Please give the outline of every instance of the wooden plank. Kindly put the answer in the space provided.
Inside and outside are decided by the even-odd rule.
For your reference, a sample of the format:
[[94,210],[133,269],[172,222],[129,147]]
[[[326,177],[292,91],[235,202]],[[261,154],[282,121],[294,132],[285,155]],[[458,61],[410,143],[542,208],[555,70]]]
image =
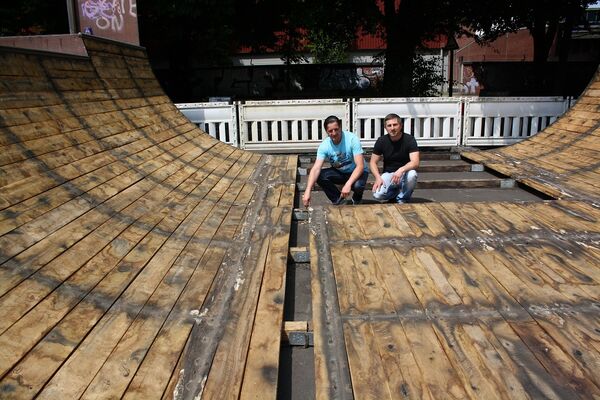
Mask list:
[[[140,263],[132,264],[138,268],[130,268],[122,274],[115,266],[124,265],[132,258],[128,254],[132,247],[143,244],[147,248],[151,248],[147,238],[137,243],[147,233],[133,224],[117,238],[106,249],[88,262],[68,280],[0,336],[0,343],[3,343],[0,358],[0,376],[22,357],[57,323],[98,283],[98,288],[105,288],[103,282],[108,281],[114,283],[114,289],[110,288],[104,292],[95,292],[98,299],[112,300],[124,289],[121,285],[133,277],[140,267]],[[93,320],[93,311],[87,315],[88,320]],[[91,328],[86,324],[81,324],[81,329]],[[77,336],[69,332],[68,337],[72,338]],[[158,221],[147,221],[151,223]]]
[[290,206],[282,213],[278,224],[273,227],[276,231],[271,241],[264,274],[248,352],[246,360],[246,364],[240,396],[241,399],[254,398],[276,398],[279,365],[280,333],[283,321],[283,308],[285,292],[287,257],[292,210]]
[[[56,307],[56,304],[53,303],[53,307]],[[167,205],[167,209],[170,209],[169,205],[168,207]],[[115,284],[116,288],[117,287],[119,286]],[[146,248],[150,248],[147,246],[146,244]],[[159,213],[158,215],[160,216],[161,214]],[[163,236],[165,235],[160,235]],[[46,318],[47,320],[47,315]],[[163,227],[162,229],[164,229]],[[92,265],[94,265],[93,263]],[[113,283],[115,283],[114,281]],[[163,199],[164,201],[164,198]]]
[[[557,341],[536,323],[518,323],[512,322],[511,326],[530,349],[534,349],[536,357],[556,382],[560,382],[567,386],[573,393],[582,398],[594,398],[600,396],[599,380],[595,370],[589,368],[588,362],[598,362],[597,351],[588,351],[584,348],[573,350],[570,354],[565,352],[561,346],[561,339]],[[578,345],[587,344],[580,341],[572,342],[569,337],[569,350]],[[569,317],[566,322],[566,326],[573,326],[572,322]],[[564,325],[559,329],[564,332]],[[546,325],[551,323],[548,319]],[[581,352],[581,356],[576,355]]]
[[[14,205],[0,212],[0,217],[3,221],[1,233],[6,233],[65,203],[70,200],[85,193],[96,194],[104,185],[108,186],[113,178],[125,173],[130,169],[134,169],[147,157],[152,158],[156,157],[155,152],[146,150],[130,161],[125,163],[118,160],[100,168],[82,175],[67,183],[48,190],[20,203]],[[198,151],[191,150],[182,155],[181,160],[185,163],[191,162]],[[208,150],[207,157],[215,153]],[[96,192],[89,192],[96,188]],[[166,148],[170,147],[167,142]]]
[[361,287],[361,283],[353,264],[353,254],[347,250],[346,246],[333,244],[330,246],[331,252],[331,258],[333,265],[333,271],[335,274],[335,280],[340,312],[344,315],[355,315],[363,313],[363,308],[369,307]]
[[385,283],[385,276],[374,261],[375,257],[369,247],[350,247],[346,245],[332,245],[331,250],[338,291],[338,297],[340,304],[340,310],[343,315],[395,314],[395,309],[390,291]]
[[[238,366],[245,364],[251,333],[252,321],[246,316],[254,315],[260,286],[272,238],[270,234],[263,236],[254,236],[254,242],[261,244],[256,246],[257,250],[251,252],[249,263],[251,265],[239,287],[244,293],[243,299],[238,300],[239,308],[231,309],[224,334],[219,343],[210,367],[208,378],[202,389],[202,395],[211,398],[223,398],[238,397],[244,370]],[[280,217],[281,209],[275,208],[269,216],[264,218]],[[269,374],[266,378],[270,380],[278,378],[270,369]],[[274,223],[276,219],[270,219]]]
[[162,279],[176,261],[191,236],[198,229],[199,223],[205,218],[198,218],[200,213],[207,215],[207,209],[198,206],[177,229],[134,281],[115,303],[99,322],[94,330],[94,334],[88,335],[73,354],[66,361],[58,372],[51,379],[40,394],[40,398],[54,398],[58,396],[77,397],[81,395],[127,329]]
[[312,328],[308,321],[284,321],[282,331],[282,335],[281,339],[283,343],[291,341],[289,338],[291,333],[298,332],[312,332]]
[[506,323],[497,323],[490,328],[494,334],[496,341],[494,345],[497,349],[502,349],[514,363],[518,372],[515,374],[527,392],[530,398],[544,398],[553,399],[578,398],[577,394],[561,382],[555,380],[541,364],[535,356],[516,334],[512,329],[510,325]]
[[[310,237],[311,259],[311,284],[314,336],[315,382],[316,399],[349,399],[353,398],[349,368],[343,334],[343,330],[336,290],[336,285],[329,247],[328,232],[331,226],[322,209],[314,209],[311,218],[311,233]],[[334,206],[327,209],[330,213],[336,210]]]
[[408,319],[401,322],[410,348],[422,375],[422,378],[434,398],[466,398],[467,394],[463,385],[456,371],[448,359],[433,329],[431,323],[427,322],[423,323]]
[[[134,154],[139,151],[150,148],[162,143],[162,150],[166,152],[169,142],[181,142],[182,136],[191,138],[191,134],[178,134],[172,130],[164,130],[153,133],[151,140],[146,133],[144,137],[140,129],[130,130],[124,129],[119,123],[114,128],[107,132],[105,137],[97,133],[87,141],[74,145],[70,142],[70,147],[58,149],[31,157],[29,146],[19,142],[19,153],[11,160],[12,164],[4,165],[1,170],[6,174],[0,182],[2,186],[25,178],[31,175],[45,173],[72,163],[85,169],[80,173],[89,172],[89,165],[98,165],[98,161],[92,162],[96,159],[118,160],[121,154]],[[44,137],[41,144],[46,144],[49,139]],[[29,157],[20,160],[18,155]],[[67,133],[60,136],[72,136]],[[81,130],[85,135],[88,132]],[[138,161],[133,159],[128,162]],[[117,128],[120,131],[114,132]]]
[[[102,227],[103,231],[98,232],[94,230],[93,235],[83,239],[83,244],[77,243],[75,247],[62,254],[54,263],[59,263],[79,248],[85,247],[85,243],[93,243],[96,234],[102,238],[96,245],[107,239],[104,237],[117,227],[109,222],[111,217],[117,222],[122,224],[124,221],[119,220],[120,216],[118,212],[124,206],[128,206],[127,202],[135,202],[135,196],[143,195],[143,191],[146,186],[149,190],[156,185],[148,180],[141,182],[129,189],[119,193],[108,201],[105,205],[107,210],[111,211],[111,214],[103,213],[103,209],[93,209],[81,218],[67,225],[62,229],[42,240],[37,244],[27,250],[21,258],[12,262],[16,268],[23,268],[26,264],[22,262],[29,260],[36,263],[41,266],[45,264],[39,256],[40,252],[44,252],[46,246],[50,243],[58,244],[64,240],[73,243],[93,229],[99,224],[103,223]],[[49,260],[58,255],[66,249],[52,247],[48,256]],[[69,271],[64,269],[65,265],[61,265],[61,272],[58,274],[64,274]],[[2,282],[9,284],[11,280],[7,279]],[[20,307],[24,306],[23,302],[19,300]],[[69,248],[71,246],[65,243],[65,248]],[[71,264],[75,259],[69,258]],[[84,226],[87,228],[82,230],[80,226]],[[154,201],[160,201],[159,197]],[[5,235],[2,239],[8,238]],[[137,192],[132,190],[137,188]],[[120,206],[120,202],[125,204]],[[41,234],[45,233],[42,229]],[[2,301],[6,301],[5,297]],[[65,239],[58,239],[61,237]],[[11,271],[7,269],[5,271]]]
[[170,269],[140,312],[138,316],[132,323],[97,373],[83,394],[82,398],[92,398],[121,397],[138,369],[149,348],[192,275],[198,267],[211,237],[215,233],[228,211],[227,207],[217,207],[207,217],[178,257],[176,261]]
[[[96,288],[47,334],[5,378],[0,385],[13,387],[16,394],[22,393],[26,397],[31,397],[35,395],[93,327],[116,299],[161,247],[167,238],[162,232],[173,230],[181,221],[186,213],[173,213],[154,228],[96,287]],[[82,324],[82,319],[88,323]]]
[[[264,393],[268,397],[275,397],[278,374],[280,333],[283,317],[283,300],[285,292],[285,274],[287,263],[288,240],[292,209],[291,204],[285,208],[277,207],[281,198],[283,186],[279,184],[268,189],[264,205],[272,211],[265,214],[267,252],[264,256],[259,254],[256,264],[248,267],[248,285],[244,287],[245,282],[241,282],[239,291],[245,298],[240,307],[231,311],[232,316],[215,354],[209,375],[203,390],[203,395],[220,397],[240,396],[246,398],[255,396],[259,393]],[[287,159],[282,157],[272,158],[273,169],[270,177],[284,175],[287,167]],[[246,363],[246,370],[234,367],[243,363],[244,358]],[[248,315],[255,315],[254,319],[248,319]]]
[[[173,161],[178,158],[193,150],[191,147],[182,145],[172,149],[170,153],[166,153],[159,156],[155,154],[155,158],[150,159],[138,165],[133,169],[110,180],[94,190],[89,194],[96,196],[102,195],[101,189],[111,189],[111,185],[122,185],[135,179],[135,182],[145,175],[159,174],[160,167],[165,166],[168,161]],[[56,172],[56,175],[34,177],[30,180],[21,180],[12,185],[5,186],[0,191],[11,192],[10,196],[6,198],[6,201],[15,204],[22,200],[29,198],[47,190],[63,184],[68,180],[81,176],[81,170],[70,175],[63,176],[63,172]],[[172,164],[166,166],[166,171],[175,168],[177,164]],[[103,166],[105,161],[103,159],[99,166],[94,165],[92,171]],[[68,170],[77,171],[76,165],[69,165]],[[66,188],[77,191],[77,189],[67,185]]]
[[171,376],[177,376],[176,367],[180,357],[184,352],[185,344],[194,322],[194,318],[200,318],[201,311],[195,308],[205,297],[208,292],[213,277],[221,263],[225,254],[225,249],[216,247],[208,247],[200,263],[205,267],[197,269],[191,279],[195,284],[186,287],[181,300],[177,303],[153,342],[126,391],[123,395],[124,399],[141,398],[160,398],[164,393],[170,398],[174,397],[172,392],[167,389]]
[[[504,381],[496,381],[493,377],[497,371],[492,372],[490,367],[485,363],[485,359],[481,359],[478,349],[474,346],[472,341],[465,332],[463,324],[443,319],[439,319],[432,325],[446,354],[453,365],[456,372],[459,375],[464,387],[470,398],[477,398],[494,399],[509,398]],[[478,327],[476,318],[472,323],[476,330]],[[498,314],[496,318],[501,318]]]
[[352,385],[354,397],[360,399],[390,399],[394,398],[390,390],[379,352],[372,350],[376,348],[374,335],[369,323],[362,321],[350,320],[344,322],[344,333],[348,358],[352,380]]
[[[218,267],[223,259],[226,249],[210,245],[200,263],[204,268],[196,270],[190,281],[196,283],[187,286],[180,300],[160,331],[125,394],[124,398],[149,398],[170,390],[165,390],[169,382],[169,376],[178,376],[178,373],[172,373],[182,353],[186,341],[192,328],[193,321],[197,318],[201,318],[201,309],[196,309],[204,300]],[[234,206],[230,210],[226,218],[211,239],[218,241],[224,241],[231,240],[237,233],[243,219],[245,207]],[[242,173],[239,177],[244,181],[246,175]]]
[[439,267],[427,252],[427,248],[423,249],[418,248],[403,253],[401,249],[395,250],[396,262],[400,264],[412,287],[421,304],[426,307],[438,304],[451,305],[458,305],[462,303],[460,298],[449,283],[442,272]]
[[385,380],[392,398],[415,399],[432,399],[434,398],[427,385],[419,368],[400,322],[383,321],[385,322],[373,322],[370,324],[374,333],[375,345],[368,351],[372,352],[375,347],[381,357],[381,364],[385,373]]
[[471,324],[463,324],[458,327],[454,335],[460,346],[467,347],[469,353],[473,359],[481,364],[482,372],[486,374],[487,379],[490,385],[494,385],[499,395],[503,398],[531,398],[532,396],[528,391],[528,380],[524,378],[524,374],[520,368],[519,364],[512,359],[510,355],[504,348],[490,328],[492,326],[497,323],[490,319],[475,321]]

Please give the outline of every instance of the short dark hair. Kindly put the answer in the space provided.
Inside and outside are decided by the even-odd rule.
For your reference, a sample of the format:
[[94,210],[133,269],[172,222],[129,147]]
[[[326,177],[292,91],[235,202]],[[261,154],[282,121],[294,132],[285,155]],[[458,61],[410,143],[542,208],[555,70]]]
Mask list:
[[337,116],[331,115],[324,120],[324,124],[323,126],[326,131],[328,125],[335,122],[335,123],[339,123],[338,124],[341,129],[342,123],[342,122]]
[[393,119],[397,119],[399,123],[403,125],[403,122],[400,116],[394,113],[389,113],[391,114],[387,114],[384,119],[384,126],[387,121]]

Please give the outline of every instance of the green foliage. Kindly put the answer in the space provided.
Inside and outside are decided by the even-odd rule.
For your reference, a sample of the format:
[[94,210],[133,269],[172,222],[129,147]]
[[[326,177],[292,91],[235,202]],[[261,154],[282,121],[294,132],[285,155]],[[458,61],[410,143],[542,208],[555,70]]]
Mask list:
[[413,57],[413,69],[411,93],[412,96],[423,97],[438,96],[439,94],[440,85],[445,81],[438,63],[435,59],[427,58],[417,54]]
[[307,46],[314,58],[314,63],[321,64],[326,64],[343,63],[347,61],[347,51],[349,44],[346,42],[337,40],[326,32],[319,29],[318,30],[310,31],[308,35],[309,44]]
[[306,47],[314,58],[316,63],[343,63],[347,61],[347,52],[355,40],[360,29],[367,32],[372,31],[377,27],[378,10],[374,1],[333,0],[329,1],[315,0],[297,0],[297,4],[302,4],[302,11],[297,15],[296,20],[305,31]]

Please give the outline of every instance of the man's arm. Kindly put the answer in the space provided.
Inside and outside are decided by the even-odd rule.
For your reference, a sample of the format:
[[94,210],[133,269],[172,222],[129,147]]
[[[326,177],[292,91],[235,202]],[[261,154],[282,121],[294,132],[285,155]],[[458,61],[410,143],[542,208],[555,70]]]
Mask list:
[[354,161],[356,166],[348,180],[341,190],[341,197],[346,198],[350,194],[353,183],[359,179],[362,175],[364,171],[364,158],[362,153],[354,155]]
[[373,175],[375,178],[375,182],[372,189],[374,193],[375,192],[380,188],[383,183],[378,167],[378,164],[382,157],[383,156],[372,153],[371,156],[369,164],[370,171]]
[[399,184],[402,177],[405,173],[411,170],[416,170],[420,163],[420,155],[419,151],[409,153],[410,161],[406,164],[398,169],[393,175],[391,181],[394,184]]
[[303,204],[306,208],[310,205],[311,191],[319,176],[321,171],[321,169],[324,163],[324,159],[317,159],[312,167],[308,177],[307,184],[304,194],[302,198]]

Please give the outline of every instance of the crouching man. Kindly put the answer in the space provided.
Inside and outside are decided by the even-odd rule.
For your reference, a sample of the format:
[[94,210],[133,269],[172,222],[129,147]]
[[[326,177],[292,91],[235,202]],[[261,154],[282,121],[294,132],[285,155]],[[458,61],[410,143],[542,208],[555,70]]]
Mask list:
[[[368,174],[364,161],[363,152],[359,139],[355,134],[341,129],[341,120],[335,116],[330,116],[324,120],[324,128],[328,135],[319,146],[316,160],[309,174],[306,189],[302,199],[304,207],[308,207],[311,199],[311,191],[315,183],[319,185],[333,204],[339,204],[347,199],[353,204],[359,204],[362,200]],[[329,161],[332,167],[322,169],[325,160]],[[337,184],[343,185],[341,191],[337,188]],[[351,190],[353,193],[349,199]]]
[[[382,136],[376,141],[369,164],[371,173],[375,176],[375,182],[373,186],[373,196],[376,200],[385,201],[393,200],[397,203],[405,203],[409,201],[417,182],[417,169],[420,162],[420,155],[416,140],[412,135],[404,133],[402,119],[396,114],[388,114],[384,120],[384,126],[387,134]],[[378,163],[383,157],[383,174],[379,173]]]

